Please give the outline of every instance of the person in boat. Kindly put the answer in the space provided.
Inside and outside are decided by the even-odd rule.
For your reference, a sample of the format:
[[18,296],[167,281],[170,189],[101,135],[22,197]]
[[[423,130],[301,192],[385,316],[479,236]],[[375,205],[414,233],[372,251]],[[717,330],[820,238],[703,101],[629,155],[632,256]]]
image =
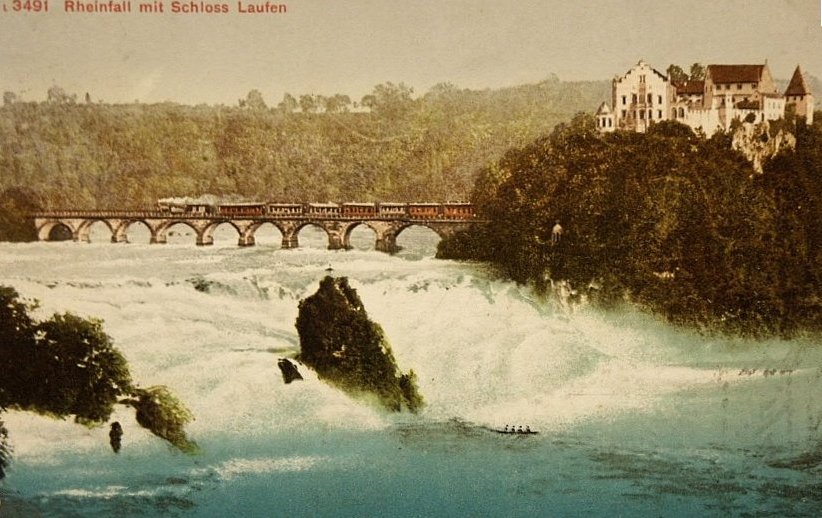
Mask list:
[[526,426],[525,434],[526,433],[532,433],[530,427],[531,426]]
[[517,431],[516,429],[517,433],[523,433],[522,426],[520,426],[522,425],[518,426]]
[[508,430],[509,427],[507,423],[504,428],[504,432],[506,432],[507,434]]

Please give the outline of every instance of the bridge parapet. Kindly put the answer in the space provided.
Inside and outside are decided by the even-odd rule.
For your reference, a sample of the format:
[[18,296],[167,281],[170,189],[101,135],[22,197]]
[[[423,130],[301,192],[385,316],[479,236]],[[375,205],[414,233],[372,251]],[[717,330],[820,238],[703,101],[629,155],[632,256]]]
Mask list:
[[181,221],[203,220],[224,222],[231,221],[287,221],[304,220],[314,223],[334,220],[339,221],[400,221],[423,222],[448,222],[463,221],[478,222],[483,221],[476,217],[458,218],[404,215],[384,215],[367,217],[343,214],[322,216],[265,214],[259,215],[191,215],[152,211],[115,211],[51,211],[31,213],[30,217],[38,219],[58,218],[63,219],[72,218],[102,220],[107,219],[141,220],[146,218]]

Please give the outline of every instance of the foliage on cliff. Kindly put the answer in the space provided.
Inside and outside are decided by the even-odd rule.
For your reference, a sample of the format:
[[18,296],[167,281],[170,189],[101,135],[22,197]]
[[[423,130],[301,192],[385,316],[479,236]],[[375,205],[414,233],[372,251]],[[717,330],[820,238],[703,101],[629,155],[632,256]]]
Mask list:
[[247,100],[240,107],[210,106],[78,103],[69,96],[53,96],[41,103],[14,101],[0,107],[0,189],[25,186],[33,190],[47,208],[135,208],[153,205],[159,197],[207,194],[224,195],[235,194],[256,199],[305,201],[328,200],[449,200],[468,198],[476,171],[508,148],[525,144],[579,110],[594,106],[607,95],[608,82],[568,83],[552,78],[542,83],[497,90],[474,91],[443,84],[416,98],[409,87],[389,83],[378,85],[354,112],[347,96],[300,96],[275,108]]
[[[598,135],[593,118],[581,115],[530,145],[509,151],[498,163],[485,169],[478,179],[473,196],[479,214],[492,222],[474,236],[462,235],[442,243],[440,255],[490,261],[518,282],[534,282],[544,290],[551,280],[566,280],[583,292],[593,283],[592,298],[605,305],[629,301],[664,315],[673,322],[743,334],[788,336],[800,330],[822,330],[822,300],[818,289],[822,280],[822,177],[822,120],[811,127],[796,125],[796,149],[785,149],[764,165],[764,172],[757,175],[741,153],[732,150],[729,135],[719,134],[709,140],[674,122],[662,122],[645,134],[619,132],[608,135]],[[552,242],[552,229],[558,220],[565,231],[557,244]]]
[[[36,412],[59,418],[73,416],[76,422],[89,426],[99,425],[110,418],[116,403],[129,403],[120,399],[126,396],[136,397],[140,404],[136,404],[138,422],[184,451],[190,451],[187,441],[180,439],[181,428],[190,418],[177,401],[165,391],[139,389],[133,385],[127,362],[103,330],[101,320],[85,319],[69,313],[53,315],[48,321],[36,322],[28,315],[37,305],[20,300],[19,295],[12,287],[0,286],[0,399],[0,411],[10,408]],[[0,430],[0,475],[3,466],[8,460],[9,450],[4,447],[4,432]],[[144,401],[147,396],[156,396],[153,402]],[[141,412],[150,418],[141,419]]]
[[299,312],[296,323],[301,345],[300,361],[315,370],[320,377],[352,393],[368,393],[376,395],[383,406],[393,411],[399,411],[404,407],[411,411],[417,411],[423,404],[423,400],[417,389],[416,378],[412,370],[407,374],[400,374],[387,340],[381,327],[369,319],[362,302],[354,289],[349,286],[347,278],[333,278],[327,275],[321,282],[317,292],[299,303]]
[[0,381],[0,407],[12,406],[60,416],[73,415],[78,423],[100,423],[108,419],[118,398],[133,389],[125,358],[112,344],[109,336],[103,332],[101,321],[87,320],[71,314],[56,314],[48,320],[39,323],[32,320],[28,313],[34,307],[19,300],[17,292],[12,288],[0,287],[0,372],[4,373]]

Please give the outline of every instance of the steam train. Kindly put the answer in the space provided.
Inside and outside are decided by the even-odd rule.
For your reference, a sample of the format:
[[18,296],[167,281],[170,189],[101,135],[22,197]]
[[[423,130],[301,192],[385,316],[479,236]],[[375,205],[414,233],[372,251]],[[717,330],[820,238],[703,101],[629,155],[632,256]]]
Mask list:
[[254,216],[291,217],[349,218],[446,219],[466,220],[474,217],[472,204],[463,202],[437,203],[301,203],[248,202],[211,204],[158,201],[158,208],[160,212],[174,215],[242,217]]

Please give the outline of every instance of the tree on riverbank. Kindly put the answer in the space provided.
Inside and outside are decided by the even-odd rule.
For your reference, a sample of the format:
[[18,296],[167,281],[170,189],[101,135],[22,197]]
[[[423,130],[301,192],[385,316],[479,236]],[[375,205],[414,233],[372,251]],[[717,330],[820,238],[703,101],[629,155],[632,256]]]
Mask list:
[[[142,389],[134,385],[125,358],[114,346],[99,320],[82,318],[70,313],[53,315],[48,321],[36,322],[28,315],[37,305],[20,300],[14,288],[0,286],[0,373],[0,411],[10,408],[34,412],[60,418],[72,416],[76,422],[88,426],[98,426],[110,418],[115,404],[127,404],[137,408],[139,424],[186,452],[194,451],[197,446],[186,438],[182,426],[193,418],[167,390],[154,387]],[[9,457],[5,431],[0,422],[0,477]],[[130,396],[136,400],[121,398]]]
[[[738,333],[791,335],[801,329],[822,330],[822,304],[818,290],[822,277],[822,241],[819,230],[822,153],[822,123],[798,128],[796,150],[785,150],[765,164],[764,174],[755,174],[743,155],[730,149],[730,136],[720,134],[708,139],[675,122],[660,122],[645,134],[619,132],[608,135],[598,134],[591,116],[578,116],[569,124],[558,126],[551,135],[506,154],[498,163],[482,171],[472,195],[479,215],[492,221],[477,239],[465,235],[443,242],[440,255],[491,261],[505,274],[520,282],[533,282],[543,290],[551,280],[567,280],[580,291],[596,285],[591,297],[609,306],[626,300],[660,313],[673,322]],[[551,230],[558,220],[565,229],[561,242],[552,243]]]
[[28,215],[41,209],[41,204],[36,194],[30,189],[23,187],[10,187],[0,193],[0,241],[10,241],[14,242],[33,241],[37,239],[35,228]]

